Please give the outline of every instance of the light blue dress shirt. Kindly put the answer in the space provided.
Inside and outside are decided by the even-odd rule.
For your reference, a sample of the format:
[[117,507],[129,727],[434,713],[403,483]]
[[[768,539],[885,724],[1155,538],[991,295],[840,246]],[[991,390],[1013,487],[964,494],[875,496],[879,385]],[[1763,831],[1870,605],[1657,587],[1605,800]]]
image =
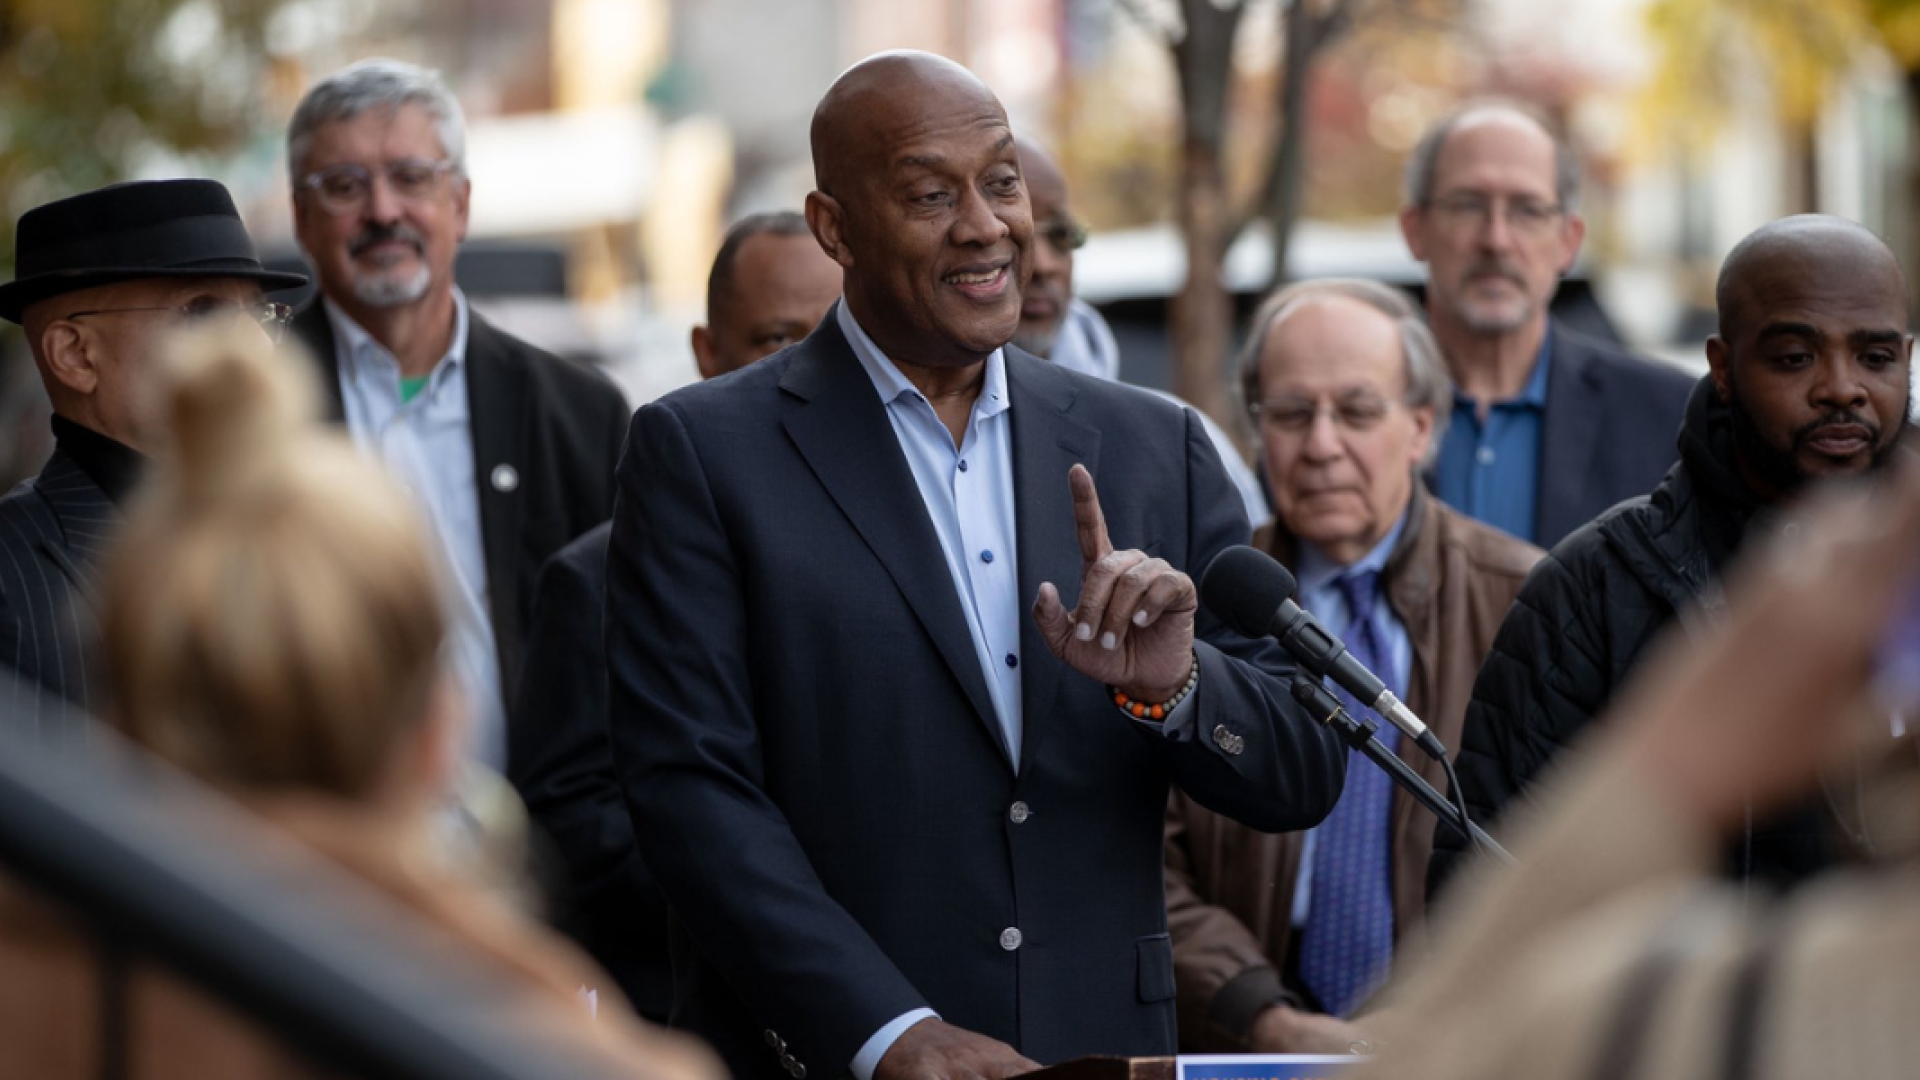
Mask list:
[[415,499],[431,521],[451,583],[449,661],[469,705],[472,725],[467,742],[470,758],[499,772],[505,765],[505,713],[494,631],[491,624],[465,366],[470,314],[463,293],[454,289],[455,327],[447,352],[433,368],[424,387],[409,401],[402,401],[400,365],[393,355],[332,301],[323,301],[334,333],[345,420],[356,443],[376,454]]
[[[1010,407],[1003,351],[995,350],[985,362],[985,376],[962,442],[958,447],[929,402],[863,331],[844,302],[836,306],[839,325],[880,398],[938,536],[949,573],[959,597],[1003,737],[1017,772],[1022,744],[1022,708],[1019,663],[1020,629]],[[870,1080],[876,1066],[900,1035],[920,1020],[938,1016],[931,1009],[916,1009],[892,1020],[868,1039],[849,1064],[856,1080]]]
[[1474,518],[1532,543],[1535,537],[1543,422],[1551,358],[1552,334],[1550,330],[1543,341],[1531,375],[1518,397],[1491,403],[1485,423],[1480,421],[1475,400],[1455,389],[1453,410],[1436,465],[1436,493],[1444,503]]
[[[1300,605],[1346,641],[1355,636],[1348,629],[1353,615],[1335,580],[1350,572],[1383,571],[1406,526],[1404,513],[1386,537],[1350,566],[1339,566],[1312,545],[1301,541],[1297,569]],[[1391,670],[1374,672],[1397,697],[1404,697],[1412,659],[1411,641],[1404,626],[1384,598],[1373,606],[1370,622],[1378,640],[1385,645]],[[1305,927],[1310,911],[1310,898],[1317,829],[1306,831],[1293,899],[1292,924],[1295,928]],[[1376,767],[1370,761],[1361,767]],[[1378,587],[1385,589],[1384,577]]]

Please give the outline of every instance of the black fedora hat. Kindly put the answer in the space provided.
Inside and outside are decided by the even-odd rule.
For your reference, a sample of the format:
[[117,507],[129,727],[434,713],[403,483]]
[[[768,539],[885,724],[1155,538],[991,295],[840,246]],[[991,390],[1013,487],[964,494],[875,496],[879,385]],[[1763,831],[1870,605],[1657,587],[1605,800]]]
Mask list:
[[228,191],[219,183],[209,179],[176,179],[115,184],[43,205],[21,215],[16,230],[16,279],[0,286],[0,317],[18,324],[26,307],[48,297],[114,282],[158,277],[226,277],[256,280],[268,291],[305,285],[305,275],[270,271],[262,266]]

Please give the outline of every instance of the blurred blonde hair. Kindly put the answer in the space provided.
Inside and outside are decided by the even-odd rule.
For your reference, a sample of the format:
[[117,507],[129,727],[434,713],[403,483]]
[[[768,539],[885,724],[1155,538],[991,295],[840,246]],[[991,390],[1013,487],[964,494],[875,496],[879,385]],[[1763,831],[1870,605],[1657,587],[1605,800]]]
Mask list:
[[439,651],[447,629],[428,528],[392,479],[344,437],[317,426],[307,367],[279,356],[256,329],[237,325],[182,333],[164,351],[155,417],[165,450],[123,524],[105,569],[102,588],[104,652],[118,726],[160,755],[222,787],[262,789],[306,788],[349,797],[365,796],[387,777],[399,746],[423,724],[439,674]]

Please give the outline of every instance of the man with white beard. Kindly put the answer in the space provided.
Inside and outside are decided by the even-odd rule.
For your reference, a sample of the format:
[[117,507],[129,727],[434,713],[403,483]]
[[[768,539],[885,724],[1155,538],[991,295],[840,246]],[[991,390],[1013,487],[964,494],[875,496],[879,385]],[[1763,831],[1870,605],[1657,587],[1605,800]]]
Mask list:
[[614,467],[631,411],[606,377],[506,335],[471,310],[452,276],[457,249],[467,232],[470,191],[461,108],[436,73],[394,60],[371,59],[341,70],[308,90],[290,121],[288,156],[296,234],[322,294],[295,317],[294,332],[314,354],[335,420],[396,471],[434,521],[453,583],[455,637],[451,660],[470,700],[474,724],[470,749],[475,760],[499,771],[505,759],[504,701],[512,699],[538,569],[550,554],[611,515]]

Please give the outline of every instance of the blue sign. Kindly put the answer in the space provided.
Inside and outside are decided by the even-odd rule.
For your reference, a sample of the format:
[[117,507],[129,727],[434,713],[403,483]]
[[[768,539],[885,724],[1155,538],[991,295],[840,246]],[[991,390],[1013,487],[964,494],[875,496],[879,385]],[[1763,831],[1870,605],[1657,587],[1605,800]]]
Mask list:
[[1357,1055],[1324,1056],[1275,1054],[1271,1055],[1182,1055],[1177,1058],[1177,1080],[1333,1080],[1368,1059]]

